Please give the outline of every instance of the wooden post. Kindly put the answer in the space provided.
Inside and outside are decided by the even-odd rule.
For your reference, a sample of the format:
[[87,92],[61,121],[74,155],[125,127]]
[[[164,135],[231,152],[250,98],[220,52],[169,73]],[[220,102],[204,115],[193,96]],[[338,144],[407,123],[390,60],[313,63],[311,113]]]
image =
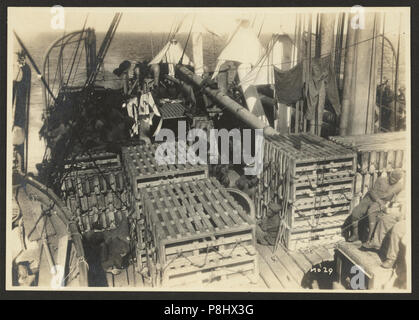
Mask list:
[[340,119],[340,135],[347,135],[347,129],[349,116],[349,112],[351,104],[353,81],[354,62],[355,54],[355,49],[356,31],[351,27],[350,23],[355,14],[351,14],[348,18],[348,22],[345,54],[344,67],[343,91],[342,104],[342,111]]
[[[334,34],[335,14],[321,14],[320,29],[320,57],[324,57],[331,54],[333,50]],[[324,103],[319,102],[316,112],[316,124],[315,133],[320,136],[323,121]]]
[[376,80],[375,82],[377,68],[376,49],[376,41],[375,37],[378,32],[377,24],[378,18],[378,14],[365,13],[365,28],[356,30],[356,39],[353,76],[353,80],[356,85],[352,85],[351,91],[351,99],[349,111],[349,116],[347,124],[347,130],[346,134],[367,134],[372,132],[374,121],[374,114],[376,95]]

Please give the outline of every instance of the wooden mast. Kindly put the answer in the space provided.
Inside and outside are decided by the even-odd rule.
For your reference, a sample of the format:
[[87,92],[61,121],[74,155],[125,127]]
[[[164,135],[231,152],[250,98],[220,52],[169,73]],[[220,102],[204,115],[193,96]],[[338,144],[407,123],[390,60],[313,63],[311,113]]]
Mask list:
[[[320,16],[320,48],[319,52],[321,57],[325,57],[328,55],[332,56],[333,49],[334,45],[334,32],[335,18],[335,14],[329,13],[322,13]],[[319,97],[319,102],[316,109],[316,121],[315,133],[320,136],[323,120],[324,104],[325,100],[321,101]]]
[[348,122],[351,100],[352,88],[353,84],[353,75],[355,52],[355,46],[356,34],[355,29],[352,28],[350,24],[355,14],[350,14],[348,18],[347,25],[348,23],[347,29],[346,46],[344,62],[344,70],[343,89],[342,106],[342,110],[340,120],[340,135],[347,135],[347,130]]
[[348,117],[347,128],[346,134],[352,134],[350,135],[372,133],[374,119],[373,114],[375,107],[376,89],[376,85],[375,81],[377,69],[377,59],[375,59],[376,43],[375,39],[377,32],[376,23],[377,25],[377,14],[365,13],[365,28],[360,28],[356,29],[356,35],[355,54],[353,68],[353,83],[350,91],[351,95],[351,99]]

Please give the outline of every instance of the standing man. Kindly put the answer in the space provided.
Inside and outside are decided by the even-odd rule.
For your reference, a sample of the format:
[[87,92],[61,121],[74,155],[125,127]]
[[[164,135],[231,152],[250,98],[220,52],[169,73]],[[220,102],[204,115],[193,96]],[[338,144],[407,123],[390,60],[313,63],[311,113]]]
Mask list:
[[368,238],[370,240],[377,220],[376,214],[384,208],[387,202],[393,199],[399,192],[403,190],[404,185],[402,177],[403,177],[403,173],[401,169],[395,169],[386,177],[382,177],[378,178],[372,189],[365,195],[361,201],[351,212],[352,236],[347,240],[350,242],[354,242],[359,240],[358,225],[359,221],[368,215],[369,221],[369,234]]

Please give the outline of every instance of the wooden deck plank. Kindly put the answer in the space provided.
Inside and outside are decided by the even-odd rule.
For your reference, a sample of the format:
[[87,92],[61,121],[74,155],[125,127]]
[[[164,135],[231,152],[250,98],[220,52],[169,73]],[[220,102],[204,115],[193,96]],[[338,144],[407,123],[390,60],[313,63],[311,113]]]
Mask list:
[[267,263],[262,255],[259,255],[259,259],[258,264],[259,262],[259,268],[260,276],[263,280],[266,285],[269,289],[284,289],[284,287],[275,275],[268,264]]
[[313,249],[322,259],[322,262],[327,261],[334,261],[334,256],[329,250],[322,246],[320,246]]
[[271,250],[266,246],[258,244],[256,246],[258,251],[264,258],[266,262],[270,267],[275,275],[286,289],[296,289],[301,287],[294,279],[289,272],[284,266],[281,262],[277,255],[271,252]]
[[289,255],[296,263],[304,273],[308,272],[311,269],[312,265],[311,263],[302,253],[298,251],[293,251],[295,252],[288,252]]
[[303,253],[303,254],[312,265],[313,266],[318,264],[322,262],[322,257],[317,254],[312,248],[308,248],[300,251]]
[[305,273],[300,267],[292,258],[280,244],[277,249],[276,254],[280,260],[297,283],[301,284],[303,278]]

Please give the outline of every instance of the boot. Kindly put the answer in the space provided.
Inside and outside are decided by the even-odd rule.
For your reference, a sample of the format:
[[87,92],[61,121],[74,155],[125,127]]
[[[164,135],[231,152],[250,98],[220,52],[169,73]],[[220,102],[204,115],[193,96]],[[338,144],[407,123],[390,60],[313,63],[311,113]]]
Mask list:
[[368,235],[367,242],[371,243],[373,238],[374,233],[376,225],[375,223],[370,223],[369,226],[369,230]]
[[351,237],[346,241],[350,242],[354,242],[359,240],[358,227],[359,226],[353,226],[352,229],[352,233]]
[[363,242],[362,246],[364,249],[371,250],[379,250],[380,248],[380,247],[376,245],[371,241],[368,241],[364,243]]

